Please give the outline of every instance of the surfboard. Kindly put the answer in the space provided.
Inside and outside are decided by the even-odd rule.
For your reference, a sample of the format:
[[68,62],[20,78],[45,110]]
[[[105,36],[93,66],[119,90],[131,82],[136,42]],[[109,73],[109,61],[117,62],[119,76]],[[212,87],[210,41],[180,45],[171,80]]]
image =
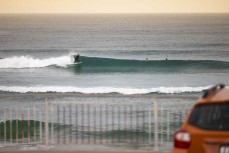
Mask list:
[[82,62],[79,62],[70,64],[71,65],[77,65],[82,64]]

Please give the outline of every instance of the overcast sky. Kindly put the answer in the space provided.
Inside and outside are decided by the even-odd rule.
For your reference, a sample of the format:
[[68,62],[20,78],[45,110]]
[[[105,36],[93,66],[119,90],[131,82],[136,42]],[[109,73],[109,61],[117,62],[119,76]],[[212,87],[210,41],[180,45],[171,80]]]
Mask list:
[[229,12],[229,0],[0,0],[0,13],[224,13]]

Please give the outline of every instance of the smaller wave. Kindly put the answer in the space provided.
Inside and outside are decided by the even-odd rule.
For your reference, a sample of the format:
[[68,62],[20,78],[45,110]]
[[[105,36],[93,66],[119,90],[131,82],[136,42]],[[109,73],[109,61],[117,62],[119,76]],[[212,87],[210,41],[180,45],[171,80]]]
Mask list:
[[113,93],[117,93],[126,95],[141,94],[160,93],[170,94],[181,93],[194,93],[201,92],[211,87],[212,86],[196,87],[165,87],[145,88],[138,88],[124,87],[120,88],[114,87],[91,87],[85,88],[69,86],[32,86],[34,87],[28,86],[13,86],[9,87],[5,86],[0,86],[0,91],[10,92],[23,93],[33,92],[34,93],[45,93],[49,92],[64,93],[68,93],[75,92],[73,93],[93,94],[100,94]]
[[0,60],[0,68],[18,68],[16,69],[25,68],[36,68],[45,67],[53,65],[56,65],[62,67],[66,67],[70,64],[72,64],[71,60],[70,55],[66,56],[56,57],[45,59],[36,59],[30,56],[17,56],[1,59]]

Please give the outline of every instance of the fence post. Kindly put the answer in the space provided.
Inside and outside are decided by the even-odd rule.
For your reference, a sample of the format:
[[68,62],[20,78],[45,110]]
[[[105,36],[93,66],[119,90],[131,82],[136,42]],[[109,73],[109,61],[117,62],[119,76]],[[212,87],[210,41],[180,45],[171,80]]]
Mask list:
[[47,100],[46,98],[45,109],[45,143],[47,148],[48,144],[48,140],[49,136],[48,131],[49,130],[48,127],[48,107]]
[[51,106],[51,140],[52,138],[51,142],[53,145],[54,141],[54,110],[55,106],[53,103]]
[[[72,104],[70,104],[69,107],[69,122],[70,126],[69,135],[69,140],[70,138],[69,142],[71,145],[72,141]],[[53,125],[53,122],[52,123]],[[52,129],[53,129],[53,128],[52,127]],[[52,131],[52,133],[53,133],[53,132]]]
[[16,106],[16,143],[18,143],[18,119],[19,121],[18,113],[18,109],[19,105],[17,103]]
[[154,108],[154,142],[155,146],[154,150],[158,150],[158,108],[156,99],[155,97]]
[[60,144],[60,104],[57,104],[57,143]]
[[27,131],[28,129],[27,133],[28,131],[28,137],[27,135],[28,139],[28,143],[30,143],[30,105],[28,104],[27,110],[28,108],[27,113],[27,123],[28,121],[27,126]]
[[33,105],[34,119],[34,141],[36,144],[36,106],[35,108],[36,105],[37,104]]
[[21,122],[22,136],[22,142],[24,145],[24,104],[22,104],[21,107],[21,118],[22,118]]
[[[42,127],[43,129],[42,122],[42,111],[40,111],[40,125],[39,123],[40,127],[40,143],[44,142],[43,141],[42,138],[43,140],[42,131]],[[42,110],[43,110],[43,106],[39,108],[41,109]]]
[[106,104],[106,143],[108,143],[108,116],[109,118],[108,113],[108,104]]
[[102,144],[102,122],[103,124],[102,119],[102,111],[103,105],[100,105],[100,144]]
[[81,104],[81,110],[82,108],[81,113],[81,131],[82,133],[81,135],[82,141],[80,142],[84,144],[84,135],[85,137],[84,130],[84,126],[85,128],[84,121],[84,105],[86,104]]
[[4,105],[4,142],[6,145],[6,121],[7,123],[6,118],[6,105]]
[[9,108],[10,114],[10,142],[12,145],[12,132],[13,134],[12,125],[12,107]]
[[[139,117],[140,115],[139,115],[139,105],[138,104],[136,109],[136,139],[137,139],[137,142],[139,144],[139,132],[140,130],[139,130],[140,128],[139,128]],[[151,118],[149,123],[150,123],[150,126],[151,126]],[[150,132],[150,137],[151,137],[151,132]],[[151,141],[151,138],[150,138],[150,141]],[[151,114],[150,117],[151,117]],[[152,131],[150,130],[150,131]],[[150,112],[151,113],[151,112]],[[150,127],[151,128],[151,127]]]
[[87,117],[88,123],[88,127],[87,132],[88,130],[88,137],[87,135],[88,139],[88,142],[86,143],[90,144],[90,127],[91,129],[90,120],[90,106],[91,105],[87,104]]
[[143,135],[142,139],[143,145],[145,141],[145,109],[143,104],[142,106],[142,122],[143,126],[142,124],[143,129],[142,127],[143,131]]
[[[78,104],[76,104],[75,107],[75,122],[76,126],[75,124],[76,128],[75,141],[76,144],[78,144]],[[59,109],[59,107],[57,108]],[[58,111],[59,111],[60,110],[58,110]],[[58,114],[59,114],[59,113],[58,112]],[[59,127],[59,126],[58,125],[58,127]]]
[[152,143],[151,136],[151,113],[152,109],[150,104],[148,115],[149,115],[148,118],[148,126],[149,140],[149,145],[153,144]]
[[131,104],[130,109],[130,131],[131,131],[130,135],[131,145],[133,142],[133,104]]
[[120,118],[121,114],[120,116],[120,111],[121,107],[120,106],[116,106],[118,107],[118,143],[120,143],[121,139],[120,141],[121,129],[120,124],[121,126]]
[[94,120],[94,126],[93,124],[94,128],[94,144],[96,144],[96,106],[92,106],[94,107],[93,110],[94,108],[93,112]]
[[115,137],[114,128],[114,105],[112,105],[112,144],[114,144],[114,135]]
[[124,143],[128,142],[127,141],[127,123],[126,118],[127,114],[126,109],[126,104],[124,107]]
[[67,143],[66,142],[66,122],[65,124],[66,117],[65,112],[66,112],[65,108],[66,110],[65,104],[63,104],[63,144]]
[[160,118],[161,126],[161,146],[163,143],[163,124],[164,126],[163,121],[164,121],[163,118],[163,114],[164,110],[163,112],[163,106],[161,104],[161,120]]
[[177,131],[176,130],[176,128],[175,124],[176,122],[175,123],[176,118],[175,113],[173,113],[173,132]]
[[170,137],[170,121],[169,110],[167,110],[167,141],[169,141]]

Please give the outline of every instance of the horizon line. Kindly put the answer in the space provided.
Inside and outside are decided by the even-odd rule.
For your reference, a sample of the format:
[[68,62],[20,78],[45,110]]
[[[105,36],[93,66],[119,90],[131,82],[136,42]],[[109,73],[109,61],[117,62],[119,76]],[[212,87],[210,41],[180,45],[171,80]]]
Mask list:
[[93,12],[78,13],[62,12],[41,12],[43,13],[33,12],[34,13],[30,12],[0,12],[0,14],[229,14],[229,12],[145,12],[139,13],[141,12],[131,13],[91,13]]

